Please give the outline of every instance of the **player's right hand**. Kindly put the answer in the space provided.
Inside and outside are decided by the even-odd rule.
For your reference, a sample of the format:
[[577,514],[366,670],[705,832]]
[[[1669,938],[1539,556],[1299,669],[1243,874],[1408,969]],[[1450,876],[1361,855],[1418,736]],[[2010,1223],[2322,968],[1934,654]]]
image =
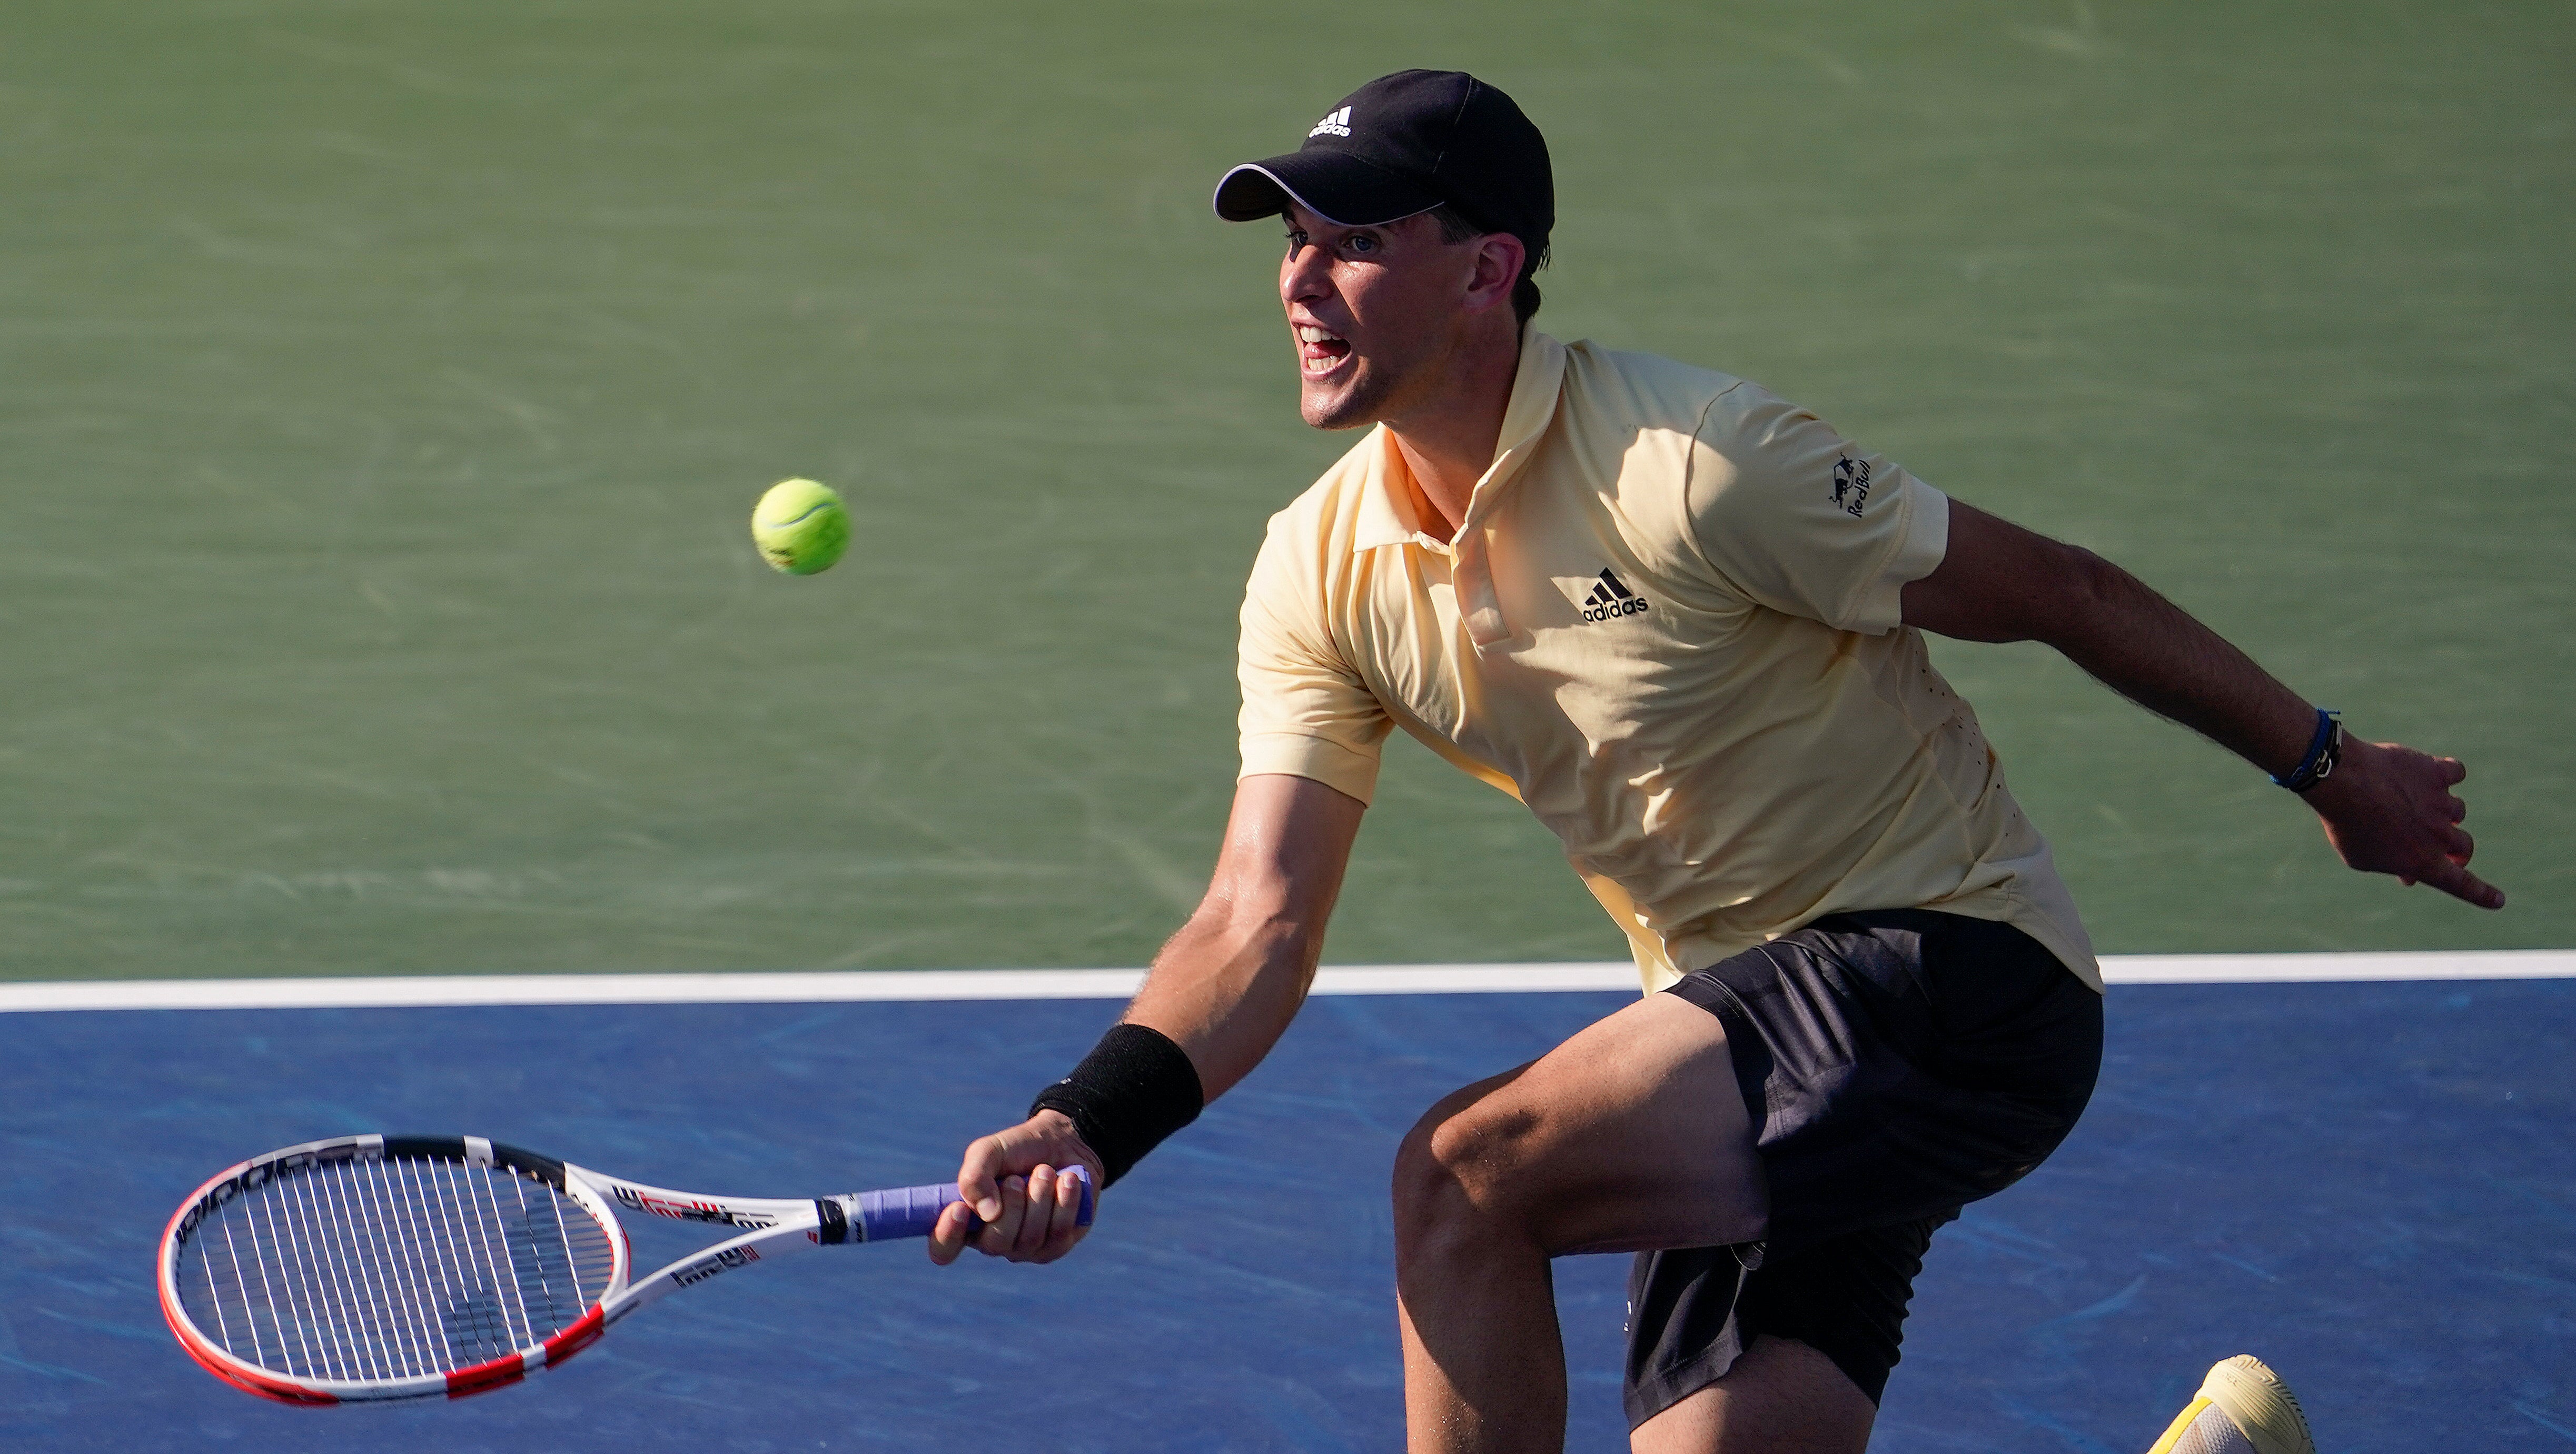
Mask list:
[[1080,1184],[1061,1170],[1079,1165],[1087,1169],[1094,1189],[1105,1183],[1102,1162],[1081,1139],[1069,1117],[1050,1109],[1039,1111],[1024,1123],[977,1139],[966,1148],[957,1179],[962,1201],[946,1209],[928,1238],[930,1259],[943,1266],[953,1262],[967,1247],[1016,1262],[1047,1263],[1064,1256],[1089,1230],[1075,1223],[1081,1200]]

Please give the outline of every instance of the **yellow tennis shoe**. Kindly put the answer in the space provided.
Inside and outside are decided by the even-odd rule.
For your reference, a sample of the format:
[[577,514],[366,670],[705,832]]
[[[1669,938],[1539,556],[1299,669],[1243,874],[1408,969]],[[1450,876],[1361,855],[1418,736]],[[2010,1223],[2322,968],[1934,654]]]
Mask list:
[[2239,1354],[2213,1366],[2199,1392],[2150,1450],[2148,1454],[2315,1454],[2315,1446],[2301,1408],[2286,1384],[2256,1357]]

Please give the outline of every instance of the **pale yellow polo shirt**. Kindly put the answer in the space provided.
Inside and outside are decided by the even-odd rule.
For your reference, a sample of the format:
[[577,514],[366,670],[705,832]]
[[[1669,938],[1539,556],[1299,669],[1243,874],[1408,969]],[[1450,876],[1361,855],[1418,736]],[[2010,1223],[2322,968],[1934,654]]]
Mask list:
[[1647,356],[1527,333],[1496,454],[1451,542],[1422,530],[1407,469],[1387,430],[1375,429],[1270,524],[1241,611],[1242,773],[1303,775],[1367,802],[1392,726],[1523,803],[1558,836],[1574,868],[1628,938],[1647,991],[1835,911],[1921,907],[2014,924],[2100,988],[2089,939],[2043,841],[2015,803],[1974,713],[1931,666],[1920,634],[1900,623],[1900,588],[1936,567],[1946,549],[1947,497],[1753,383]]

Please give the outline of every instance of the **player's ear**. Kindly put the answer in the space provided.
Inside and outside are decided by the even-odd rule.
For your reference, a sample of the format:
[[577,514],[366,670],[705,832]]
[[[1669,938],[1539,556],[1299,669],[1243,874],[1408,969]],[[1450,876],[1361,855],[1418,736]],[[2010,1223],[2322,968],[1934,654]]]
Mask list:
[[1469,312],[1482,312],[1492,307],[1509,302],[1527,255],[1526,245],[1513,234],[1496,232],[1477,238],[1473,271],[1470,275],[1466,304]]

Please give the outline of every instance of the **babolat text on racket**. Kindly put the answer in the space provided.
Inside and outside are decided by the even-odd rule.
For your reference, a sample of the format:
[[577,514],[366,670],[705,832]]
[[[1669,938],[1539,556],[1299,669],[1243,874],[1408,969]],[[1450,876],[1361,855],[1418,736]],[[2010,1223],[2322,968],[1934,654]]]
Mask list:
[[[808,1248],[927,1236],[945,1207],[962,1199],[953,1183],[796,1200],[743,1198],[674,1191],[630,1182],[482,1138],[360,1135],[306,1143],[249,1160],[217,1175],[181,1204],[161,1240],[158,1281],[165,1318],[186,1350],[215,1375],[261,1396],[302,1404],[477,1393],[566,1360],[634,1309],[721,1274]],[[740,1229],[739,1234],[634,1281],[620,1209]],[[1094,1196],[1087,1172],[1067,1167],[1081,1187],[1077,1224],[1091,1224]]]

